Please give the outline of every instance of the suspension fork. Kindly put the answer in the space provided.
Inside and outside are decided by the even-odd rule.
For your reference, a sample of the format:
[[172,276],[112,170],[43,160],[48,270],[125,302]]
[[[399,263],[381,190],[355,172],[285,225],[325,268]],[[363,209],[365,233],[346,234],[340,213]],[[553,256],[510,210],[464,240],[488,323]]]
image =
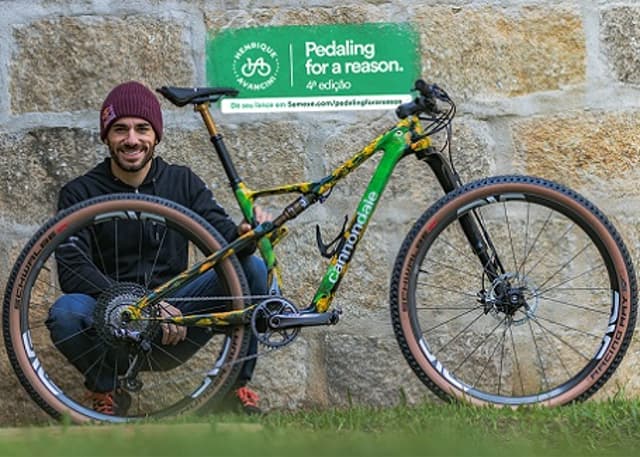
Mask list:
[[[492,281],[498,277],[504,269],[497,255],[491,255],[496,252],[480,220],[471,216],[476,213],[467,213],[459,218],[460,225],[475,254],[478,258],[482,266],[490,281]],[[416,154],[419,160],[426,162],[432,170],[444,192],[447,194],[460,187],[457,177],[447,160],[438,152],[432,146],[425,150],[419,151]]]

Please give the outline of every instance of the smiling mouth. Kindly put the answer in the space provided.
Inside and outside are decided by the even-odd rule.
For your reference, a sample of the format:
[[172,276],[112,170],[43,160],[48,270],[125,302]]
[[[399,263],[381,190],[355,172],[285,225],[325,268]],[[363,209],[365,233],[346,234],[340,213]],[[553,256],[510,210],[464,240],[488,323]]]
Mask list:
[[126,158],[136,158],[140,156],[144,156],[145,152],[144,150],[131,150],[129,151],[120,151],[121,154]]

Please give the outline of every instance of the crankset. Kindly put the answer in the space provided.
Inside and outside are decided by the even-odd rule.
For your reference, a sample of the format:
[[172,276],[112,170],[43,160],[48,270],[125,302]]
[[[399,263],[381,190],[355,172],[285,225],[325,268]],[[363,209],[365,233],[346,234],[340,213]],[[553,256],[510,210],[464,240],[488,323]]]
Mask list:
[[288,344],[296,338],[301,327],[333,325],[339,321],[340,310],[334,310],[324,313],[300,312],[293,303],[282,297],[274,297],[265,300],[255,307],[251,320],[251,328],[259,342],[269,347],[278,348]]

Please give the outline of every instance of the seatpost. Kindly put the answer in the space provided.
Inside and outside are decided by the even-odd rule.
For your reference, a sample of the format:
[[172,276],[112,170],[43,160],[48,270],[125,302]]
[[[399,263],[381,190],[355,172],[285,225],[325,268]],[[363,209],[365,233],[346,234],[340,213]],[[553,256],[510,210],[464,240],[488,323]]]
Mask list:
[[233,191],[235,192],[241,180],[234,166],[224,143],[222,135],[218,131],[209,109],[209,102],[199,103],[194,106],[194,109],[200,113],[210,135],[210,139],[219,157],[221,163],[230,182]]
[[209,132],[211,137],[217,136],[218,134],[216,125],[214,120],[209,110],[209,103],[200,103],[195,105],[194,109],[200,113],[207,128]]

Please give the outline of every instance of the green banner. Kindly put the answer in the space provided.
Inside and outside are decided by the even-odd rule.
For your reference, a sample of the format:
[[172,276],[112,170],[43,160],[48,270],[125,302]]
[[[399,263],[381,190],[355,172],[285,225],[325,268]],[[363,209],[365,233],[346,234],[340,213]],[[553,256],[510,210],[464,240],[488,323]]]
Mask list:
[[308,111],[356,109],[388,109],[410,99],[410,90],[415,80],[420,76],[419,39],[414,29],[406,23],[374,23],[362,24],[306,26],[293,26],[228,29],[210,35],[207,42],[207,78],[209,86],[223,86],[236,88],[241,92],[237,98],[223,99],[221,106],[222,112],[253,112]]

